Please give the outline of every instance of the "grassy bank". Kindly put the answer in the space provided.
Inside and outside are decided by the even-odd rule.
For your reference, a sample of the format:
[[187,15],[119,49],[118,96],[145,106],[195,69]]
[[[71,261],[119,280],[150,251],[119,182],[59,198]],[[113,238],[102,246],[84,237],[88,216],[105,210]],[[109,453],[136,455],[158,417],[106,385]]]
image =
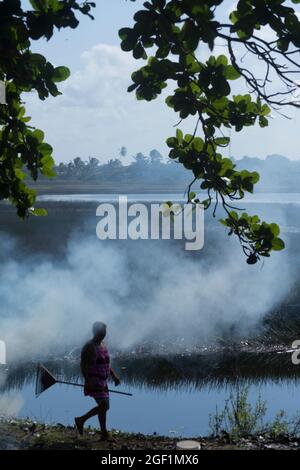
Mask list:
[[[7,420],[0,423],[0,449],[11,450],[131,450],[172,450],[176,448],[176,444],[179,438],[172,438],[160,436],[151,436],[140,434],[133,434],[116,431],[111,432],[115,442],[101,442],[98,430],[87,428],[83,436],[79,436],[72,427],[66,427],[60,424],[54,425],[46,425],[27,420]],[[300,439],[286,435],[271,439],[268,435],[253,435],[246,438],[233,439],[230,435],[224,433],[219,437],[214,438],[197,436],[192,438],[200,442],[202,450],[296,450],[300,449]]]

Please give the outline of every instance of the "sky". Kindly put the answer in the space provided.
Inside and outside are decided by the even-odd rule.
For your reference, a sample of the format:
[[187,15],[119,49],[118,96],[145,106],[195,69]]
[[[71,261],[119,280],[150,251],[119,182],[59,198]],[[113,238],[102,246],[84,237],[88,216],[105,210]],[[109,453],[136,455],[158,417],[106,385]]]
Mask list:
[[[94,12],[95,21],[81,16],[79,27],[75,30],[61,30],[48,42],[44,40],[32,42],[34,51],[41,53],[56,66],[65,65],[69,67],[72,73],[71,77],[59,87],[63,95],[56,98],[50,98],[45,102],[41,102],[34,93],[23,95],[33,125],[45,131],[46,139],[54,148],[54,156],[57,162],[70,160],[79,156],[85,160],[89,157],[95,157],[104,162],[119,155],[120,148],[126,146],[129,156],[141,152],[147,155],[150,150],[156,148],[166,157],[168,152],[165,142],[167,138],[174,135],[178,116],[166,106],[164,101],[165,95],[150,103],[136,100],[134,93],[127,93],[131,73],[142,65],[143,61],[135,61],[130,53],[121,51],[118,33],[119,28],[133,25],[134,12],[142,7],[143,1],[139,0],[133,3],[128,0],[96,0],[97,7]],[[300,110],[291,109],[288,114],[292,119],[288,120],[278,115],[271,119],[269,128],[261,129],[257,126],[239,133],[231,132],[231,155],[238,159],[245,155],[263,158],[270,154],[282,154],[291,159],[300,159],[299,140]],[[222,14],[226,15],[235,3],[231,0],[225,0]],[[183,127],[184,132],[193,132],[193,121],[187,121]],[[28,0],[22,0],[24,7],[28,6]],[[217,54],[225,52],[220,46]]]

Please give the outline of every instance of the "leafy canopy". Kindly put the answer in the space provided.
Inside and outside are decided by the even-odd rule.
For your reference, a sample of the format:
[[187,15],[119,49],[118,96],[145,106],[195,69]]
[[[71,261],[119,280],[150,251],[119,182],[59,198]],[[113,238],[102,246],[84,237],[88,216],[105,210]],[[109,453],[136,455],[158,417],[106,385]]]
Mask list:
[[44,134],[41,130],[33,128],[27,123],[31,120],[26,115],[26,111],[21,98],[23,92],[37,92],[40,99],[44,100],[50,96],[56,97],[61,94],[57,88],[57,84],[67,79],[71,73],[65,66],[55,67],[42,55],[32,52],[31,47],[32,41],[42,38],[50,40],[54,33],[55,29],[68,28],[74,29],[80,24],[75,14],[80,13],[92,17],[91,10],[96,3],[86,1],[82,3],[72,0],[30,0],[32,10],[26,12],[22,9],[20,0],[2,0],[0,4],[0,80],[4,81],[6,86],[6,97],[7,105],[0,105],[0,199],[7,199],[16,206],[19,217],[24,217],[30,213],[37,215],[45,215],[45,210],[33,208],[36,197],[36,192],[28,187],[24,181],[26,176],[25,169],[35,181],[40,173],[48,177],[56,176],[53,170],[54,161],[52,155],[52,147],[44,141]]
[[[144,8],[134,15],[135,25],[131,28],[127,27],[120,29],[121,46],[124,51],[131,51],[135,59],[142,59],[148,62],[134,73],[128,91],[135,91],[138,100],[155,100],[169,84],[175,83],[175,88],[166,99],[166,104],[179,115],[180,122],[194,116],[196,121],[192,132],[185,136],[178,126],[176,135],[168,138],[169,157],[181,163],[193,176],[188,192],[188,200],[193,204],[200,203],[192,189],[193,184],[199,181],[201,189],[207,191],[207,199],[201,201],[207,209],[213,202],[215,216],[217,205],[221,203],[227,215],[221,221],[229,230],[229,234],[237,235],[249,264],[255,264],[260,257],[269,257],[272,250],[283,250],[284,242],[279,238],[280,230],[276,224],[269,224],[234,207],[234,201],[242,199],[246,192],[251,193],[259,179],[258,172],[238,171],[231,159],[222,155],[222,150],[229,145],[230,139],[227,134],[230,129],[240,132],[246,128],[257,124],[263,128],[268,126],[271,109],[277,111],[288,106],[299,107],[299,103],[291,96],[298,86],[295,80],[300,71],[299,55],[300,49],[300,23],[294,9],[287,5],[286,0],[239,0],[235,10],[231,12],[226,23],[220,20],[220,7],[227,8],[224,0],[150,0],[143,3]],[[232,94],[232,83],[237,80],[244,81],[250,91],[244,94]],[[205,56],[204,45],[213,53],[217,43],[224,45],[224,55],[212,55],[205,60],[200,58]],[[260,32],[267,27],[273,31],[274,41],[267,41]],[[253,68],[253,59],[259,60],[259,76]],[[148,58],[149,48],[152,54]],[[299,0],[291,0],[296,4]]]

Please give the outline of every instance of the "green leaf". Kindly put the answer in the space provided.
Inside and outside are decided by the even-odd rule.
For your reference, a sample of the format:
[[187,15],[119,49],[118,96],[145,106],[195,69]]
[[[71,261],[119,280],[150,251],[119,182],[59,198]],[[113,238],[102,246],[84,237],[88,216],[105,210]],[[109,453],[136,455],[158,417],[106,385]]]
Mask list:
[[176,137],[179,144],[180,145],[182,144],[183,140],[183,132],[179,129],[177,129],[176,132]]
[[237,13],[239,12],[236,11],[234,11],[230,13],[229,17],[232,23],[234,24],[238,21],[238,17]]
[[15,175],[19,180],[23,181],[26,177],[27,176],[26,173],[25,173],[19,169],[17,168],[14,169]]
[[194,136],[191,134],[186,134],[184,138],[185,143],[188,145],[190,145],[194,139]]
[[260,127],[262,127],[263,128],[268,126],[269,124],[268,119],[263,116],[260,116],[259,119],[259,123]]
[[281,38],[277,41],[277,45],[279,49],[283,52],[286,52],[288,50],[290,42],[288,38]]
[[41,162],[43,166],[43,168],[47,167],[49,168],[53,168],[54,164],[55,164],[54,159],[50,156],[52,155],[46,154],[41,160]]
[[126,40],[128,36],[132,33],[132,29],[127,27],[125,28],[120,29],[118,33],[121,40]]
[[166,142],[168,147],[173,148],[175,148],[177,145],[177,139],[175,137],[171,137],[169,138],[168,138]]
[[231,80],[235,80],[239,78],[240,78],[241,74],[231,65],[228,65],[230,66],[227,66],[224,72],[224,75],[226,79]]
[[65,66],[61,66],[56,68],[55,67],[52,77],[52,79],[55,83],[64,81],[69,78],[71,74],[70,70],[66,67]]
[[228,60],[226,56],[225,55],[221,55],[217,57],[217,65],[220,65],[227,66],[228,62]]
[[261,109],[261,114],[262,116],[266,116],[270,114],[271,110],[267,104],[264,104]]
[[280,235],[280,230],[278,225],[274,223],[272,223],[271,225],[270,223],[270,228],[272,232],[275,237],[278,237],[279,233]]
[[37,11],[46,11],[47,5],[47,1],[43,0],[29,0],[33,8]]
[[260,176],[259,173],[255,172],[253,172],[251,173],[252,183],[255,184],[260,180]]
[[272,248],[273,250],[278,251],[283,250],[285,247],[284,241],[283,240],[279,238],[275,238],[272,242]]
[[50,145],[46,143],[43,143],[38,146],[38,150],[44,155],[51,155],[53,151],[53,149]]
[[41,143],[43,142],[45,136],[44,132],[38,129],[37,129],[33,132],[33,136]]
[[40,217],[40,216],[44,217],[48,215],[48,213],[46,209],[40,208],[32,208],[30,211],[30,212],[33,216],[37,216]]
[[146,59],[147,57],[147,56],[143,47],[141,44],[137,44],[133,50],[133,57],[138,60],[139,59],[143,58]]
[[192,142],[192,146],[197,152],[201,152],[204,146],[204,142],[202,138],[198,137],[195,137]]
[[215,144],[218,146],[223,146],[223,147],[228,145],[230,142],[230,138],[226,137],[222,137],[214,139]]
[[52,169],[48,167],[43,167],[42,171],[43,175],[49,178],[53,178],[57,176],[56,172]]
[[239,218],[237,212],[235,211],[231,211],[229,214],[230,218],[235,219],[233,220],[238,221]]
[[32,55],[31,53],[30,59],[31,63],[35,64],[36,65],[42,66],[46,64],[47,62],[46,58],[42,55],[41,54],[33,53]]

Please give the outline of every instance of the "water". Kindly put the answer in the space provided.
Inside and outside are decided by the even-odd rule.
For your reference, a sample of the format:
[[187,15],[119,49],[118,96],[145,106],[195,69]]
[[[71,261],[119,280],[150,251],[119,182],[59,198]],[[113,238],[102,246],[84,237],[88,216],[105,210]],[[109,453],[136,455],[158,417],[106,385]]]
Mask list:
[[[146,388],[122,387],[122,390],[132,392],[134,397],[123,397],[111,394],[111,408],[108,421],[110,428],[133,432],[139,432],[150,434],[156,432],[163,435],[178,435],[187,436],[208,435],[210,431],[209,424],[209,415],[215,413],[217,406],[220,411],[224,408],[225,401],[236,388],[227,386],[217,389],[211,386],[206,386],[201,390],[172,390],[168,391],[150,390]],[[24,404],[18,414],[22,417],[30,417],[38,420],[55,423],[59,422],[72,425],[74,416],[81,415],[94,406],[93,400],[89,398],[84,398],[80,390],[70,387],[57,385],[54,389],[45,392],[45,395],[35,399],[33,385],[28,385],[22,390],[21,395]],[[294,417],[297,411],[300,411],[299,396],[299,385],[294,383],[277,384],[270,382],[263,385],[251,385],[249,391],[249,399],[254,404],[260,394],[267,401],[268,405],[267,419],[273,419],[279,410],[284,409],[290,418]],[[89,423],[94,426],[98,426],[97,420],[93,419]]]
[[[249,402],[254,406],[260,395],[267,404],[266,421],[272,420],[280,410],[284,410],[290,420],[300,411],[299,394],[300,378],[297,368],[290,368],[291,376],[279,377],[275,371],[273,377],[264,377],[258,373],[257,377],[247,377],[239,370],[241,376],[238,385],[229,380],[233,378],[233,369],[227,373],[228,379],[219,377],[217,372],[214,378],[207,378],[201,383],[194,380],[174,381],[172,385],[162,382],[159,386],[142,383],[145,378],[142,373],[138,380],[132,382],[120,371],[120,375],[124,380],[119,390],[133,393],[133,397],[129,397],[111,394],[111,407],[108,420],[110,428],[133,432],[140,432],[148,434],[156,433],[171,436],[186,436],[208,435],[211,431],[209,423],[211,415],[215,413],[217,407],[219,412],[224,408],[226,400],[240,388],[244,386],[249,387]],[[81,388],[57,384],[43,393],[39,398],[35,398],[35,381],[32,367],[31,373],[22,377],[17,384],[11,387],[0,395],[0,415],[3,410],[4,401],[16,404],[14,413],[19,417],[31,419],[52,424],[59,423],[66,425],[73,425],[74,416],[82,415],[95,405],[93,399],[84,396]],[[90,425],[97,427],[98,423],[96,418],[89,421]],[[68,375],[62,379],[73,380]],[[261,360],[256,355],[256,361]],[[286,375],[282,369],[282,376]]]

